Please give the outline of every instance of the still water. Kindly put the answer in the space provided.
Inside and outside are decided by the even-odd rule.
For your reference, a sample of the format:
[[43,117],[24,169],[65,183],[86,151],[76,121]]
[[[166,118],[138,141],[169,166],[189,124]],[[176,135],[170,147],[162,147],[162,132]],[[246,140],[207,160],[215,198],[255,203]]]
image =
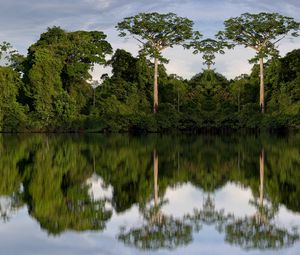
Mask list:
[[127,135],[72,135],[0,135],[0,253],[7,255],[14,254],[31,255],[128,254],[287,254],[300,255],[300,134],[282,137],[262,135],[258,136],[183,136],[152,135],[135,137]]

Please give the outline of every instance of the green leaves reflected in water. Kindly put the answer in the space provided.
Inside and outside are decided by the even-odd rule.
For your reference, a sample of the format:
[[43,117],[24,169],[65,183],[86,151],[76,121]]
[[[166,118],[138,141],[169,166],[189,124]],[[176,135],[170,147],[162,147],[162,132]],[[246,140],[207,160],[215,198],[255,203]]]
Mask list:
[[[292,213],[300,213],[300,134],[295,134],[287,137],[261,136],[171,136],[151,135],[140,137],[124,135],[91,135],[87,136],[69,135],[42,135],[0,136],[0,197],[0,214],[6,223],[20,207],[26,206],[30,215],[38,222],[43,230],[55,235],[68,231],[105,230],[114,210],[117,214],[137,206],[144,222],[139,226],[123,226],[116,237],[127,245],[148,250],[156,250],[162,248],[172,249],[192,242],[194,233],[201,231],[204,225],[214,226],[217,231],[224,234],[226,242],[247,249],[276,249],[293,245],[299,238],[298,232],[286,226],[279,226],[275,220],[279,207],[284,206]],[[256,215],[237,217],[234,213],[216,209],[214,197],[216,192],[222,189],[227,183],[233,183],[242,188],[250,188],[253,198],[250,202],[256,209]],[[189,183],[204,193],[206,198],[202,206],[200,197],[193,213],[178,217],[165,214],[163,210],[166,201],[165,197],[167,188],[176,189],[182,185]],[[100,177],[104,187],[111,187],[111,196],[94,197],[90,193],[94,191],[89,180],[95,174]],[[98,192],[104,194],[100,186]]]
[[168,216],[161,213],[158,207],[153,207],[151,208],[142,210],[142,214],[144,218],[144,223],[141,227],[133,228],[128,231],[125,227],[121,228],[121,232],[118,236],[118,239],[122,241],[127,245],[134,246],[140,249],[145,250],[157,250],[162,248],[173,249],[179,246],[189,244],[192,240],[192,226],[183,220],[176,218],[172,216]]

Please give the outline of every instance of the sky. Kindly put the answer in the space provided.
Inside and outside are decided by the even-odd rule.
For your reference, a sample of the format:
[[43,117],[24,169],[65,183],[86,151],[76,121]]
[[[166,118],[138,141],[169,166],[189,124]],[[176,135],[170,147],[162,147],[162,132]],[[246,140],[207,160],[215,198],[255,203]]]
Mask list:
[[[276,12],[294,18],[300,22],[300,0],[294,0],[171,0],[50,0],[0,0],[0,41],[9,41],[21,54],[26,54],[28,47],[39,39],[40,34],[46,31],[47,27],[59,26],[68,31],[83,30],[93,30],[102,31],[107,34],[107,39],[111,44],[114,50],[121,47],[136,56],[138,51],[137,42],[132,39],[127,40],[119,37],[115,28],[116,24],[124,18],[142,12],[158,12],[162,13],[173,12],[180,16],[189,18],[194,21],[194,29],[200,31],[205,37],[211,37],[218,31],[223,29],[223,21],[231,17],[235,17],[246,12],[254,13],[263,12]],[[184,50],[178,46],[164,51],[163,55],[171,61],[166,66],[168,74],[174,73],[188,79],[202,71],[203,67],[201,55],[193,55],[191,51]],[[248,60],[255,55],[253,50],[242,47],[237,47],[223,55],[217,56],[215,70],[229,78],[233,78],[243,73],[249,73],[251,69]],[[282,56],[293,49],[300,48],[300,37],[295,39],[287,38],[280,42],[279,49]],[[96,66],[93,75],[93,79],[99,79],[102,74],[109,71]]]

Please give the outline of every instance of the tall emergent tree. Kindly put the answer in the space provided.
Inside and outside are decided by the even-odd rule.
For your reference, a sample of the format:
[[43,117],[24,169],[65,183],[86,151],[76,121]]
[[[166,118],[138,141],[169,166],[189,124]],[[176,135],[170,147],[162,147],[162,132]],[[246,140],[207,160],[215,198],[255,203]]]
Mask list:
[[[153,58],[154,58],[154,81],[153,112],[156,113],[158,105],[158,61],[167,61],[162,57],[161,53],[164,49],[178,45],[183,45],[185,42],[193,37],[193,21],[186,18],[180,17],[173,13],[162,14],[154,12],[152,13],[140,13],[135,16],[124,18],[124,20],[115,27],[120,31],[120,37],[125,37],[129,33],[140,43],[142,48],[141,52]],[[195,34],[201,36],[198,32]]]
[[300,28],[300,24],[292,18],[283,16],[277,13],[267,13],[263,12],[256,14],[244,13],[238,17],[227,19],[224,23],[225,27],[225,31],[220,31],[217,35],[219,39],[232,43],[233,46],[240,45],[254,49],[256,52],[256,56],[250,62],[255,62],[259,60],[260,66],[260,105],[261,111],[263,114],[265,109],[264,100],[264,70],[263,66],[264,62],[262,59],[278,55],[276,44],[289,34],[293,36],[298,36],[297,32]]

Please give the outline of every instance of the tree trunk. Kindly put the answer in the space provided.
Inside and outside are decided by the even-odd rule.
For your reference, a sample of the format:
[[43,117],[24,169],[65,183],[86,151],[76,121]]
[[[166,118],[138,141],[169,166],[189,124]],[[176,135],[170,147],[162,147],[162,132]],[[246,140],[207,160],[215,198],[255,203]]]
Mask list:
[[264,75],[263,62],[263,58],[260,58],[260,105],[261,113],[264,113],[265,108],[264,101]]
[[154,90],[153,101],[154,99],[153,104],[153,113],[156,113],[157,112],[158,104],[158,60],[155,56],[154,63]]
[[262,149],[260,155],[260,205],[262,208],[263,204],[263,200],[264,186],[264,149]]
[[156,150],[157,149],[154,149],[153,153],[153,157],[154,173],[154,206],[157,207],[158,205],[158,156]]
[[259,224],[265,224],[267,223],[267,219],[263,209],[264,185],[264,149],[262,148],[260,155],[260,186],[259,191],[260,195],[259,202],[259,206],[258,210],[256,214],[256,223]]

